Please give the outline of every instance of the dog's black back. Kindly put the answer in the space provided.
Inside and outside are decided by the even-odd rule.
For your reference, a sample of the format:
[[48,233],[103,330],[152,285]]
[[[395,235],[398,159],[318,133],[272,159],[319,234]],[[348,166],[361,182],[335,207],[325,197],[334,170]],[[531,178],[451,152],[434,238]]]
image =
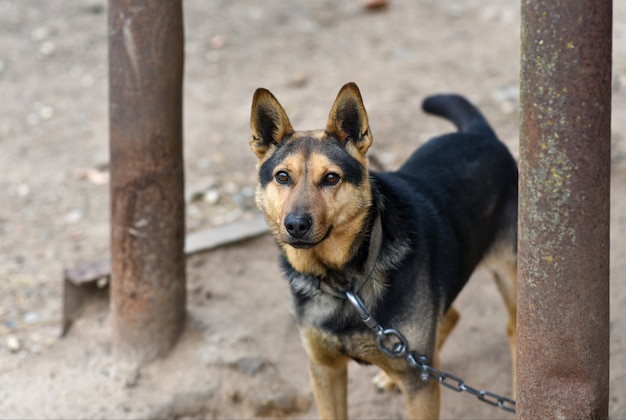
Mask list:
[[[439,289],[434,292],[444,313],[463,287],[481,259],[505,235],[516,236],[517,204],[517,166],[509,151],[499,140],[480,112],[462,97],[455,95],[430,96],[423,104],[424,110],[451,120],[460,131],[433,138],[421,147],[395,172],[373,173],[374,185],[383,201],[381,214],[391,237],[396,241],[409,241],[412,255],[406,257],[430,266],[432,287]],[[393,280],[390,285],[388,299],[397,287],[399,300],[415,280],[410,274],[413,270],[403,265],[401,272],[390,276]]]

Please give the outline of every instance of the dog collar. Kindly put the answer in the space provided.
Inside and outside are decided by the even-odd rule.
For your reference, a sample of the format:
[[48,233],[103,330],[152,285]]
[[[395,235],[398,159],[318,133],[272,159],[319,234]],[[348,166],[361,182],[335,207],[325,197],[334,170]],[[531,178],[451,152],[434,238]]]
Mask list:
[[[356,275],[350,291],[354,293],[359,291],[371,276],[375,267],[382,244],[382,226],[380,214],[378,213],[371,232],[367,259],[365,264],[364,275]],[[338,298],[345,299],[347,298],[346,291],[339,290],[324,279],[317,279],[316,287],[326,293]]]

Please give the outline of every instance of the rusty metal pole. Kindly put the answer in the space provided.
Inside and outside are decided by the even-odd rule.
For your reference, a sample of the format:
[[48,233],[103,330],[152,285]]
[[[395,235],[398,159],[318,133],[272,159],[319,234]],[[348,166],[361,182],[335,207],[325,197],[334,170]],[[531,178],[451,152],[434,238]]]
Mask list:
[[186,290],[184,247],[184,183],[182,141],[183,21],[181,0],[154,0],[148,1],[110,0],[109,8],[110,145],[111,173],[111,295],[112,339],[114,354],[119,359],[142,363],[166,355],[176,342],[183,328],[185,316]]
[[523,419],[554,418],[608,418],[609,356],[609,212],[612,0],[522,0],[521,53],[520,188],[519,240],[517,417]]

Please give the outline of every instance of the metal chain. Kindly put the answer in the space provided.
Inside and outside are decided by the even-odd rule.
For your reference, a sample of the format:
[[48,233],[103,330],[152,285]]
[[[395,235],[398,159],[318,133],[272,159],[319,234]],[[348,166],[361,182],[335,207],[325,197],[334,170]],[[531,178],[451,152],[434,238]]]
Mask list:
[[379,349],[386,354],[392,357],[404,357],[411,368],[419,371],[421,380],[425,382],[431,379],[437,380],[442,385],[459,393],[466,392],[477,397],[481,401],[511,413],[515,413],[516,401],[510,398],[499,395],[489,391],[477,389],[466,384],[461,378],[446,372],[441,371],[430,365],[427,357],[408,350],[408,342],[402,333],[394,328],[386,329],[380,325],[368,310],[359,296],[351,291],[345,292],[345,297],[360,315],[362,322],[376,334],[376,342]]

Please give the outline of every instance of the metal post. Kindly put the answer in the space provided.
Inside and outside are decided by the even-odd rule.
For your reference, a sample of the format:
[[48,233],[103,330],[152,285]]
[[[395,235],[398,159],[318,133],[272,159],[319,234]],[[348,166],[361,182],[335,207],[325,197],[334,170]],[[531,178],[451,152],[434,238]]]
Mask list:
[[142,363],[167,354],[176,342],[183,327],[185,317],[184,196],[182,140],[183,17],[181,0],[153,0],[149,1],[111,0],[109,6],[110,145],[111,173],[111,298],[113,350],[116,358]]
[[522,0],[520,160],[520,202],[519,241],[517,414],[521,419],[555,418],[606,418],[608,414],[609,360],[609,211],[612,0]]

